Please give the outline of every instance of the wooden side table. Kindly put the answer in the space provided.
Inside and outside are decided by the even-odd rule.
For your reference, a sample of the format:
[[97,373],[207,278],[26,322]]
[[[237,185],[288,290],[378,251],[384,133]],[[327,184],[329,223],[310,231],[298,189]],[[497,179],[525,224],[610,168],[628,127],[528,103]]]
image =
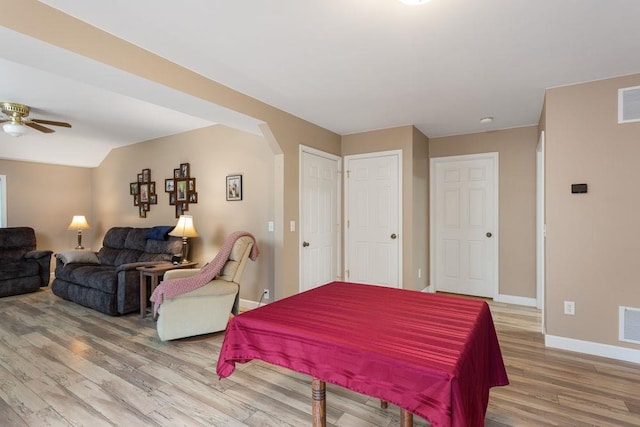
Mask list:
[[187,263],[180,263],[176,264],[168,263],[160,263],[156,265],[137,267],[137,269],[140,273],[140,317],[144,318],[146,311],[148,299],[146,290],[147,286],[147,278],[150,278],[150,296],[158,285],[159,281],[167,271],[171,270],[189,268],[195,267],[198,263],[196,262],[191,262]]

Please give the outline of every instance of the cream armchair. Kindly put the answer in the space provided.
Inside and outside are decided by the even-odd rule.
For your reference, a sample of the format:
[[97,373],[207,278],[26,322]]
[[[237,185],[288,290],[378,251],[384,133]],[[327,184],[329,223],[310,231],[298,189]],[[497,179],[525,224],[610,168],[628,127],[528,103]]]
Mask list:
[[[158,309],[157,331],[160,339],[164,341],[226,330],[231,312],[237,315],[239,306],[239,283],[254,243],[253,239],[248,236],[242,236],[235,242],[228,259],[219,275],[213,280],[204,286],[172,298],[165,299]],[[164,280],[180,278],[192,276],[198,273],[201,269],[179,269],[168,271],[164,276]]]

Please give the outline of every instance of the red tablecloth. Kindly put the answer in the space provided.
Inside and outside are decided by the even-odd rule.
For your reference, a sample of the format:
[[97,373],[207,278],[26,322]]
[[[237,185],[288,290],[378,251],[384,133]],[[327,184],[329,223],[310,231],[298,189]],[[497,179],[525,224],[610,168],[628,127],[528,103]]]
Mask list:
[[489,307],[485,301],[359,284],[334,282],[238,315],[229,324],[217,366],[219,377],[227,377],[233,373],[236,361],[242,363],[257,359],[287,368],[389,402],[427,419],[435,426],[483,426],[490,387],[509,384]]

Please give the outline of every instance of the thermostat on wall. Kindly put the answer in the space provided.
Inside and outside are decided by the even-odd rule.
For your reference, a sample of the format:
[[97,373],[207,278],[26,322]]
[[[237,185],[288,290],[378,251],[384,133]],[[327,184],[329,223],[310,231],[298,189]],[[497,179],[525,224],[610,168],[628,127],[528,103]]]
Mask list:
[[571,192],[572,194],[587,193],[587,184],[585,183],[581,183],[583,184],[572,184],[571,187]]

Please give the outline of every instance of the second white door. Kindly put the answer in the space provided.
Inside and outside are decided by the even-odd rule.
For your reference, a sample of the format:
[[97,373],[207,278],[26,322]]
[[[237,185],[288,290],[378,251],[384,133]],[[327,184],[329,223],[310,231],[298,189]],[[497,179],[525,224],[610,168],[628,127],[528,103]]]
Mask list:
[[383,285],[391,287],[400,287],[401,279],[401,206],[402,188],[400,176],[401,166],[401,151],[394,151],[345,157],[346,183],[345,187],[346,243],[345,275],[347,280],[352,282]]

